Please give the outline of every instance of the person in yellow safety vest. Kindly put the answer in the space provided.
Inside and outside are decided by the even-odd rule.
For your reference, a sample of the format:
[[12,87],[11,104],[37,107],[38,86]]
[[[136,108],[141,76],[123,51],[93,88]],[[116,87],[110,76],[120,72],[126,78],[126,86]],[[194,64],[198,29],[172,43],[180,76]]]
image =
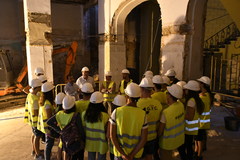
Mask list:
[[175,84],[171,86],[167,87],[168,92],[167,93],[167,101],[169,105],[165,110],[163,110],[161,117],[159,129],[158,133],[160,137],[159,146],[160,146],[160,150],[161,160],[173,160],[172,153],[173,151],[183,144],[184,144],[184,115],[185,117],[184,105],[178,99],[182,98],[183,92],[181,87]]
[[[180,81],[176,83],[178,85],[184,90],[183,86],[187,84],[186,83],[185,81]],[[185,94],[183,90],[183,95],[181,99],[179,99],[184,105],[185,103]]]
[[149,70],[145,72],[144,75],[145,78],[149,78],[152,79],[153,77],[153,72]]
[[162,93],[163,105],[162,103],[163,109],[163,110],[168,107],[167,102],[166,94],[167,92],[167,86],[171,85],[170,84],[170,79],[166,76],[161,76],[163,80],[163,84],[161,84],[161,92],[165,93],[163,95]]
[[85,129],[86,137],[86,142],[85,149],[88,153],[88,160],[95,160],[96,158],[96,153],[97,155],[99,160],[106,160],[106,154],[108,150],[108,142],[107,140],[109,136],[109,128],[108,124],[109,116],[105,111],[106,111],[103,105],[103,97],[102,93],[97,91],[92,94],[90,99],[90,103],[87,109],[87,110],[82,113],[82,122]]
[[186,105],[185,122],[185,144],[179,147],[178,149],[181,159],[186,160],[184,159],[191,160],[193,159],[193,149],[192,145],[194,141],[194,135],[195,137],[198,133],[199,125],[199,115],[201,115],[204,109],[204,105],[202,101],[199,96],[200,87],[198,82],[194,80],[190,80],[187,84],[182,87],[185,89],[186,100],[185,107]]
[[38,79],[33,79],[30,84],[31,90],[31,91],[27,96],[25,106],[25,111],[24,122],[29,124],[32,128],[32,132],[33,132],[31,137],[32,145],[32,155],[36,157],[34,158],[43,158],[43,156],[40,151],[40,145],[39,147],[40,138],[45,135],[40,131],[37,128],[38,113],[39,107],[38,102],[39,98],[37,95],[37,94],[41,89],[42,82]]
[[[117,95],[114,99],[112,103],[112,107],[111,114],[116,108],[126,105],[126,97],[122,95]],[[110,150],[109,148],[110,154],[110,159],[113,160],[114,160],[113,143],[112,145],[112,143],[110,139],[109,142],[110,148],[109,146]]]
[[[63,100],[66,95],[62,92],[61,92],[57,94],[55,98],[55,102],[56,106],[55,109],[55,113],[57,113],[63,110],[62,103]],[[62,142],[59,140],[60,141],[58,147],[58,154],[57,155],[58,159],[62,160],[60,159],[62,159]]]
[[202,158],[202,154],[204,147],[206,147],[207,134],[207,130],[210,129],[210,117],[211,107],[213,103],[213,95],[210,89],[211,82],[210,78],[206,76],[202,76],[199,80],[198,78],[197,80],[200,84],[201,93],[199,95],[202,100],[204,104],[204,110],[202,114],[200,116],[200,125],[198,133],[195,140],[196,140],[195,151],[197,158],[197,159],[201,160]]
[[167,72],[165,73],[165,77],[166,75],[170,80],[170,85],[175,84],[179,81],[175,76],[176,76],[176,72],[172,69],[171,69],[167,70]]
[[160,102],[164,109],[165,107],[166,109],[167,104],[166,97],[166,93],[162,92],[162,86],[164,83],[162,76],[158,75],[155,75],[152,80],[154,85],[154,92],[151,96],[152,98],[157,100],[160,101]]
[[47,82],[43,84],[41,88],[42,94],[40,98],[40,104],[39,113],[37,129],[44,133],[45,133],[46,140],[46,144],[44,152],[44,155],[46,160],[50,160],[51,158],[51,151],[54,144],[54,139],[51,134],[52,134],[49,130],[48,126],[46,122],[53,114],[54,116],[54,106],[53,108],[54,99],[53,92],[54,86],[52,83],[48,82]]
[[[75,113],[76,114],[77,114],[75,118],[76,118],[76,125],[80,132],[81,140],[82,143],[78,145],[80,145],[80,151],[79,151],[73,155],[70,155],[64,151],[67,149],[63,148],[62,149],[64,152],[63,160],[70,159],[74,160],[75,159],[84,160],[84,146],[85,136],[84,129],[82,125],[81,115],[78,113],[76,113],[75,98],[74,96],[67,95],[63,98],[62,103],[63,110],[60,111],[50,118],[47,122],[48,125],[52,128],[58,133],[62,133],[61,132],[63,129],[65,127],[70,123]],[[62,145],[61,146],[62,148]]]
[[81,115],[86,109],[87,111],[88,106],[90,102],[90,99],[91,95],[94,91],[92,84],[88,83],[84,83],[82,87],[82,91],[83,99],[79,100],[75,102],[76,106],[76,112],[80,113]]
[[138,85],[141,87],[141,97],[138,101],[136,106],[144,110],[146,113],[148,124],[148,133],[147,142],[144,147],[144,151],[142,157],[146,160],[152,160],[153,158],[153,156],[158,149],[157,144],[158,144],[157,139],[157,131],[159,126],[160,114],[162,110],[162,106],[159,102],[158,100],[151,98],[152,88],[153,90],[154,85],[151,79],[149,78],[144,78],[140,81],[142,82]]
[[119,89],[119,93],[123,95],[125,95],[125,91],[124,91],[127,86],[128,85],[134,81],[131,79],[130,78],[130,74],[129,70],[125,69],[122,70],[122,75],[123,79],[120,84]]
[[115,160],[130,159],[130,160],[134,159],[138,159],[142,158],[143,148],[147,140],[148,129],[148,125],[145,111],[144,111],[136,106],[137,102],[141,94],[140,87],[135,83],[131,83],[126,87],[125,91],[127,100],[127,104],[114,110],[111,116],[110,123],[111,123],[110,128],[110,134],[111,140],[114,146],[114,152]]
[[105,75],[106,81],[103,81],[102,86],[101,84],[100,91],[102,92],[104,99],[104,103],[103,103],[107,111],[108,111],[109,108],[111,111],[111,104],[116,94],[115,95],[116,89],[116,84],[115,82],[111,80],[112,76],[112,73],[109,71],[105,73]]

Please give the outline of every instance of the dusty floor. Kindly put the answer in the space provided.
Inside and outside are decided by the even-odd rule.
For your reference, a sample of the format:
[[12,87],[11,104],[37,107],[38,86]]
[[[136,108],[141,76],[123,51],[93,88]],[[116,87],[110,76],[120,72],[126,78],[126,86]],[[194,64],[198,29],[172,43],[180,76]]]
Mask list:
[[[23,118],[22,118],[24,111],[24,107],[17,107],[9,109],[1,110],[0,113],[0,160],[28,160],[33,159],[30,154],[31,152],[30,142],[31,130],[28,125],[23,123]],[[228,116],[228,113],[225,108],[221,107],[213,107],[211,115],[212,124],[212,128],[209,132],[208,142],[208,146],[207,150],[204,154],[204,160],[240,160],[239,151],[240,153],[240,131],[229,131],[225,129],[223,117]],[[56,152],[56,146],[53,151]]]

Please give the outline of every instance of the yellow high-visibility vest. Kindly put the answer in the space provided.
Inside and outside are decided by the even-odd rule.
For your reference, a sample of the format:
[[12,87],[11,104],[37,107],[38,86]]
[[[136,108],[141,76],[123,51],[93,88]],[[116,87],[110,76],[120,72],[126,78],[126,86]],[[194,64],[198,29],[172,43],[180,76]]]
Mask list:
[[[195,109],[195,112],[193,120],[190,121],[186,120],[185,121],[185,134],[190,135],[196,135],[198,134],[199,124],[199,115],[197,111],[197,109]],[[195,102],[194,98],[190,98],[189,100],[194,100]]]
[[102,116],[102,120],[94,123],[91,123],[84,120],[84,116],[86,112],[85,110],[82,114],[82,119],[83,127],[85,128],[86,138],[85,150],[89,152],[98,152],[101,154],[105,154],[108,150],[108,142],[106,136],[106,130],[105,128],[109,119],[109,115],[107,113],[103,112],[101,112]]
[[210,110],[211,106],[211,102],[209,93],[205,93],[205,95],[201,95],[200,97],[204,104],[204,110],[202,114],[200,116],[200,125],[199,129],[210,129],[210,116],[211,108]]
[[69,124],[74,114],[74,112],[68,114],[63,111],[59,111],[56,115],[56,119],[59,127],[60,127],[61,130],[67,125]]
[[29,93],[26,99],[25,107],[25,111],[24,122],[28,123],[29,125],[33,127],[37,127],[38,117],[37,115],[34,115],[34,102],[39,100],[39,97],[38,96],[31,93]]
[[[125,95],[125,93],[124,88],[125,90],[124,85],[124,80],[122,80],[120,85],[120,89],[118,90],[120,90],[120,94]],[[127,84],[128,85],[134,81],[131,79],[130,80]]]
[[151,95],[151,97],[159,101],[160,101],[161,105],[162,105],[163,109],[167,108],[168,105],[167,104],[166,92],[158,91],[160,92],[156,92]]
[[[112,102],[116,94],[114,93],[105,93],[103,94],[104,100],[104,101],[111,102]],[[103,85],[105,89],[110,89],[114,87],[112,86],[116,83],[113,81],[111,81],[107,87],[107,81],[105,81],[104,80]]]
[[[127,106],[123,106],[116,109],[116,116],[117,134],[118,140],[122,149],[127,155],[131,153],[132,151],[136,146],[139,142],[141,137],[142,128],[144,124],[146,112],[141,109],[136,107]],[[135,156],[134,158],[141,158],[143,151],[143,147]],[[117,157],[121,157],[121,155],[116,148],[115,146],[114,149],[114,155]]]
[[140,98],[137,103],[137,107],[138,107],[144,110],[146,113],[148,125],[148,134],[147,141],[149,141],[153,140],[157,138],[157,130],[159,123],[160,118],[160,114],[162,110],[162,106],[160,102],[158,100],[151,98]]
[[75,102],[76,108],[76,112],[80,113],[81,116],[82,112],[86,111],[90,102],[90,100],[79,100]]
[[162,149],[169,150],[173,150],[177,148],[183,144],[184,142],[184,120],[185,116],[184,105],[179,101],[177,101],[164,110],[163,109],[163,114],[164,114],[166,119],[165,128],[163,134],[164,135],[160,137],[159,145]]
[[47,114],[45,107],[46,105],[50,105],[51,107],[52,113],[54,110],[52,104],[47,100],[45,100],[44,105],[39,107],[39,113],[38,120],[37,129],[46,134],[47,133],[49,133],[49,131],[47,123],[46,123],[48,119]]

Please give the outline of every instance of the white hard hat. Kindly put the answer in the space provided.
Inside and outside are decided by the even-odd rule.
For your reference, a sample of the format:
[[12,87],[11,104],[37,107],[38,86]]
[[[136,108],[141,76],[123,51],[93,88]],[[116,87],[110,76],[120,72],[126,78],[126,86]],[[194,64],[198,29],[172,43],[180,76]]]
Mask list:
[[88,83],[84,83],[82,86],[81,91],[84,93],[90,93],[94,92],[94,90],[92,84]]
[[185,89],[186,89],[194,91],[200,91],[200,86],[198,82],[194,80],[190,80],[190,82],[189,80],[187,84],[182,87]]
[[153,80],[152,78],[153,83],[158,84],[163,84],[164,82],[162,76],[158,75],[153,76]]
[[73,107],[75,104],[75,97],[74,96],[66,95],[63,99],[62,104],[64,105],[62,106],[64,110],[68,110],[72,108],[73,108]]
[[102,103],[104,99],[103,98],[103,94],[101,92],[97,91],[95,92],[91,95],[90,100],[91,103],[96,103],[94,104],[98,103]]
[[146,78],[146,77],[142,79],[140,84],[138,85],[141,87],[145,88],[149,88],[154,87],[154,85],[151,79],[150,78]]
[[180,81],[175,84],[179,85],[182,89],[185,84],[186,86],[186,82],[184,81]]
[[141,93],[141,91],[139,85],[138,85],[135,83],[131,83],[128,85],[127,86],[125,90],[126,95],[128,95],[130,97],[136,98],[140,97]]
[[163,82],[165,84],[169,85],[170,83],[170,79],[166,76],[162,76]]
[[151,78],[152,80],[153,76],[153,72],[149,70],[150,71],[146,71],[144,74],[145,77],[147,78]]
[[47,81],[47,77],[43,75],[41,75],[38,77],[39,81],[40,79],[42,83],[46,81]]
[[173,85],[167,87],[167,91],[174,97],[179,99],[182,98],[183,92],[182,88],[178,85],[177,84],[173,84]]
[[51,91],[54,87],[54,85],[52,83],[48,82],[47,82],[43,84],[41,88],[42,93],[43,92],[47,92]]
[[62,104],[63,102],[63,100],[66,95],[62,92],[61,92],[57,94],[55,98],[55,103],[58,104]]
[[30,85],[30,87],[34,88],[42,86],[42,84],[41,80],[37,79],[32,79]]
[[39,67],[38,66],[35,70],[35,75],[42,74],[44,74],[44,72],[43,68]]
[[123,68],[122,73],[130,74],[129,70],[128,69],[124,69]]
[[126,97],[122,95],[117,95],[114,99],[112,103],[117,106],[122,106],[126,104]]
[[211,82],[210,78],[206,76],[202,76],[200,79],[196,79],[199,81],[205,84],[210,85],[211,83]]
[[112,76],[112,72],[108,71],[105,73],[105,76]]
[[89,71],[89,68],[85,66],[86,67],[83,67],[81,71],[83,72],[84,71]]
[[176,72],[172,69],[169,69],[165,74],[165,76],[176,76]]

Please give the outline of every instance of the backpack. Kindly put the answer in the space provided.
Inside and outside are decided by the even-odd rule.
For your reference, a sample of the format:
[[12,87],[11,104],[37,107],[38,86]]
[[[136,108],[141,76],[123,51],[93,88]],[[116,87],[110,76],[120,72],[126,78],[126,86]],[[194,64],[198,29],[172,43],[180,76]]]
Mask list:
[[74,114],[69,124],[65,126],[62,130],[60,134],[61,135],[60,137],[62,141],[63,147],[63,148],[67,154],[71,156],[75,154],[84,148],[84,141],[81,135],[82,133],[77,125],[76,120],[77,122],[78,113],[74,113]]

